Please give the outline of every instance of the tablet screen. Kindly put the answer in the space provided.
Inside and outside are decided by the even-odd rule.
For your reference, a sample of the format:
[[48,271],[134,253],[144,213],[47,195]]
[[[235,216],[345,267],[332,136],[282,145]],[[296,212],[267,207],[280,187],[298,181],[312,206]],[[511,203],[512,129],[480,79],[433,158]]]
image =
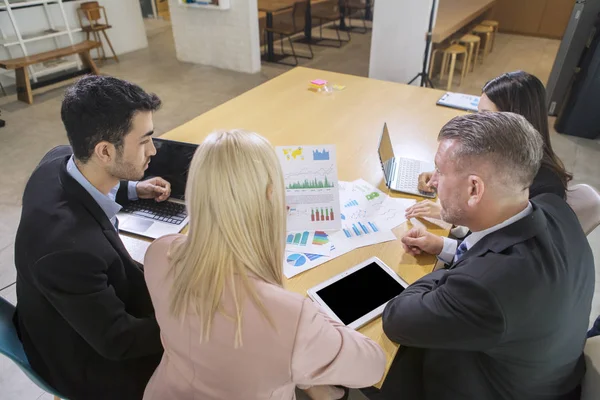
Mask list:
[[316,292],[316,293],[338,317],[346,326],[362,317],[398,295],[404,290],[404,287],[387,273],[376,263],[372,263],[355,272]]

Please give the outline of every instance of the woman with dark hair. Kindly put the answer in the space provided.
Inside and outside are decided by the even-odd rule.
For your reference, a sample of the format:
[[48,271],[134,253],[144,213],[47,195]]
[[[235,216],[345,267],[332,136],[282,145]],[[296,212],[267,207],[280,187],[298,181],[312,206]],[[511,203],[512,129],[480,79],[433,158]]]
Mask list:
[[[535,76],[523,71],[517,71],[504,74],[491,80],[484,85],[479,105],[479,112],[511,112],[519,114],[525,117],[541,135],[544,143],[544,155],[540,169],[529,189],[529,197],[532,198],[543,193],[553,193],[565,199],[568,182],[572,179],[572,175],[566,171],[562,162],[553,151],[550,138],[548,124],[548,117],[545,88],[542,82]],[[424,200],[407,209],[406,218],[421,217],[439,218],[439,205],[429,200]],[[426,172],[419,175],[419,190],[431,193],[432,189],[428,184],[432,173]]]

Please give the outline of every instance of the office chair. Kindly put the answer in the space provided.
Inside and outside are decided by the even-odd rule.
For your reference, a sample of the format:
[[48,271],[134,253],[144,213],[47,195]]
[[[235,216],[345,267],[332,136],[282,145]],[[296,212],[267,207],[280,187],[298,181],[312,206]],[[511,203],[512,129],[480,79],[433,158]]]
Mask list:
[[65,399],[65,397],[60,395],[40,377],[33,370],[26,357],[22,344],[17,335],[17,333],[12,321],[15,310],[14,306],[0,296],[0,354],[4,355],[10,359],[27,375],[30,380],[43,390],[53,395],[55,400]]
[[600,224],[600,194],[592,187],[586,184],[577,184],[569,187],[566,200],[576,214],[585,234],[588,235]]

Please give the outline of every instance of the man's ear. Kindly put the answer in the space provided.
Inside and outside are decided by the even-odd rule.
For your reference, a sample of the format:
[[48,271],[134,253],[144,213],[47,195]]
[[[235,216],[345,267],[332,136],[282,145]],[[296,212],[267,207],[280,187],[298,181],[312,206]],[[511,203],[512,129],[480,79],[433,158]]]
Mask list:
[[469,191],[468,205],[472,207],[477,205],[481,200],[485,191],[485,185],[483,181],[480,176],[474,175],[469,175],[468,179],[469,181]]
[[108,164],[113,161],[116,156],[116,149],[114,145],[106,141],[98,142],[94,148],[94,155],[101,164]]

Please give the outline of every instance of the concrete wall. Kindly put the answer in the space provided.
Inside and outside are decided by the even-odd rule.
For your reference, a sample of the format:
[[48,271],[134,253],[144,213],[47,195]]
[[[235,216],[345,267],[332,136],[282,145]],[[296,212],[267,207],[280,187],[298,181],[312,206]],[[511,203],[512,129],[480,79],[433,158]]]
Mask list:
[[177,58],[181,61],[213,66],[220,68],[249,73],[259,72],[261,67],[259,42],[257,0],[230,0],[230,10],[220,10],[197,8],[190,8],[180,5],[178,0],[169,0],[170,11]]
[[[375,5],[370,60],[369,78],[406,83],[421,71],[426,43],[425,39],[429,23],[432,0],[377,0]],[[417,79],[416,86],[421,82]]]

